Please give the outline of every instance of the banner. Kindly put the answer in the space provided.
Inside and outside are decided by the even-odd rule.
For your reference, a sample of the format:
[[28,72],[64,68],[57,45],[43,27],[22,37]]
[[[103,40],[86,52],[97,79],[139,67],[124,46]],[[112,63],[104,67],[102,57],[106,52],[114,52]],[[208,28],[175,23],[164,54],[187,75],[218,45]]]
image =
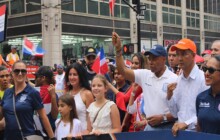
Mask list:
[[[27,65],[27,75],[28,79],[33,80],[35,79],[35,75],[32,73],[36,73],[37,69],[38,71],[39,66],[37,66]],[[9,72],[13,71],[12,70],[12,67],[7,67]]]
[[[171,130],[162,130],[160,131],[152,131],[134,132],[128,132],[112,134],[105,134],[97,136],[93,135],[89,135],[83,136],[83,140],[220,140],[220,135],[211,134],[195,132],[187,131],[179,131],[177,136],[175,138],[172,134]],[[67,138],[63,138],[62,140],[67,140]],[[72,140],[76,140],[78,139],[72,138]]]
[[6,35],[6,24],[7,26],[6,22],[7,20],[6,21],[7,18],[6,5],[4,5],[0,7],[0,42],[1,42],[5,41]]

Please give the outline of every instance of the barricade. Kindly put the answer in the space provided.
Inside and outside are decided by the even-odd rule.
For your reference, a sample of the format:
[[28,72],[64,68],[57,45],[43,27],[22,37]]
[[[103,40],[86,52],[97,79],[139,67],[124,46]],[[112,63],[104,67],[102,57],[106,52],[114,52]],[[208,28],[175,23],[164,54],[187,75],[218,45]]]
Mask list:
[[[185,131],[179,131],[177,136],[175,138],[172,134],[171,130],[163,130],[159,131],[153,131],[135,132],[128,132],[112,134],[104,134],[97,136],[93,135],[89,135],[83,136],[82,137],[83,140],[220,140],[220,135],[211,134],[195,132]],[[77,140],[79,139],[72,138],[72,140]],[[63,138],[62,140],[67,140],[67,138]]]

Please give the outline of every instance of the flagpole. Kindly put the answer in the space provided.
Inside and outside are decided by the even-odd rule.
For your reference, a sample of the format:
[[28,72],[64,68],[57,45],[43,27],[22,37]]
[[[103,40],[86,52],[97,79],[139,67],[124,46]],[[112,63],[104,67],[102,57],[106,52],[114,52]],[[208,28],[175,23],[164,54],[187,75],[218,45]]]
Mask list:
[[24,56],[23,57],[24,53],[23,50],[24,44],[24,40],[26,36],[23,36],[22,44],[22,48],[21,52],[22,54],[20,60],[22,60]]
[[113,32],[115,32],[115,24],[114,15],[112,15],[113,28]]

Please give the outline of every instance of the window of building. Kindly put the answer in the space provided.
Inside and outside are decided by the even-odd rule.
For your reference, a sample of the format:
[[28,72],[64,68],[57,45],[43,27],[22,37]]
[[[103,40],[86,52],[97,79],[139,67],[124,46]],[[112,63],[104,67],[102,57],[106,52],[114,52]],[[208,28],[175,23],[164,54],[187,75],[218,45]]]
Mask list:
[[73,11],[73,0],[61,0],[61,8],[62,10]]
[[163,16],[163,23],[169,24],[180,25],[181,25],[181,10],[167,7],[163,6],[162,8]]
[[88,13],[90,14],[94,14],[98,15],[98,9],[99,11],[98,6],[98,1],[90,0],[88,0]]
[[213,14],[220,15],[220,0],[204,0],[204,11],[205,13],[209,13]]
[[13,0],[15,1],[11,1],[11,14],[15,14],[24,13],[24,0]]
[[[29,12],[41,10],[41,2],[38,0],[26,0],[26,4],[27,2],[26,6],[27,12]],[[32,4],[32,2],[35,3],[37,4]]]
[[186,8],[189,9],[199,11],[199,0],[186,0]]
[[129,7],[125,6],[121,6],[121,18],[130,18],[130,14]]
[[196,28],[200,28],[200,20],[198,19],[200,19],[199,15],[200,17],[199,13],[192,12],[188,12],[186,13],[187,21],[187,26],[189,27]]
[[75,0],[75,11],[78,12],[86,13],[87,12],[86,9],[86,0]]
[[174,6],[181,7],[181,0],[162,0],[162,3],[165,4]]
[[120,6],[115,4],[114,9],[114,17],[116,17],[120,18]]
[[220,18],[217,16],[204,15],[204,28],[210,31],[220,32],[218,31],[220,31]]
[[101,1],[100,6],[100,15],[107,16],[109,16],[109,12],[110,12],[109,8],[109,4],[107,3],[102,3]]
[[146,4],[146,11],[145,9],[144,14],[145,20],[152,22],[156,22],[157,21],[156,16],[157,18],[156,12],[157,14],[156,9],[156,5],[152,4]]

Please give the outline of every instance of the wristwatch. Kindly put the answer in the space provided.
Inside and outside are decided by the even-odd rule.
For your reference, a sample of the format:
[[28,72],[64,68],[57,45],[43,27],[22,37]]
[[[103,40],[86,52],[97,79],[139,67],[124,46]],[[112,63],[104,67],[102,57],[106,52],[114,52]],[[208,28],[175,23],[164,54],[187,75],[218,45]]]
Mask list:
[[163,114],[163,122],[161,123],[164,123],[168,121],[167,118],[166,114]]

